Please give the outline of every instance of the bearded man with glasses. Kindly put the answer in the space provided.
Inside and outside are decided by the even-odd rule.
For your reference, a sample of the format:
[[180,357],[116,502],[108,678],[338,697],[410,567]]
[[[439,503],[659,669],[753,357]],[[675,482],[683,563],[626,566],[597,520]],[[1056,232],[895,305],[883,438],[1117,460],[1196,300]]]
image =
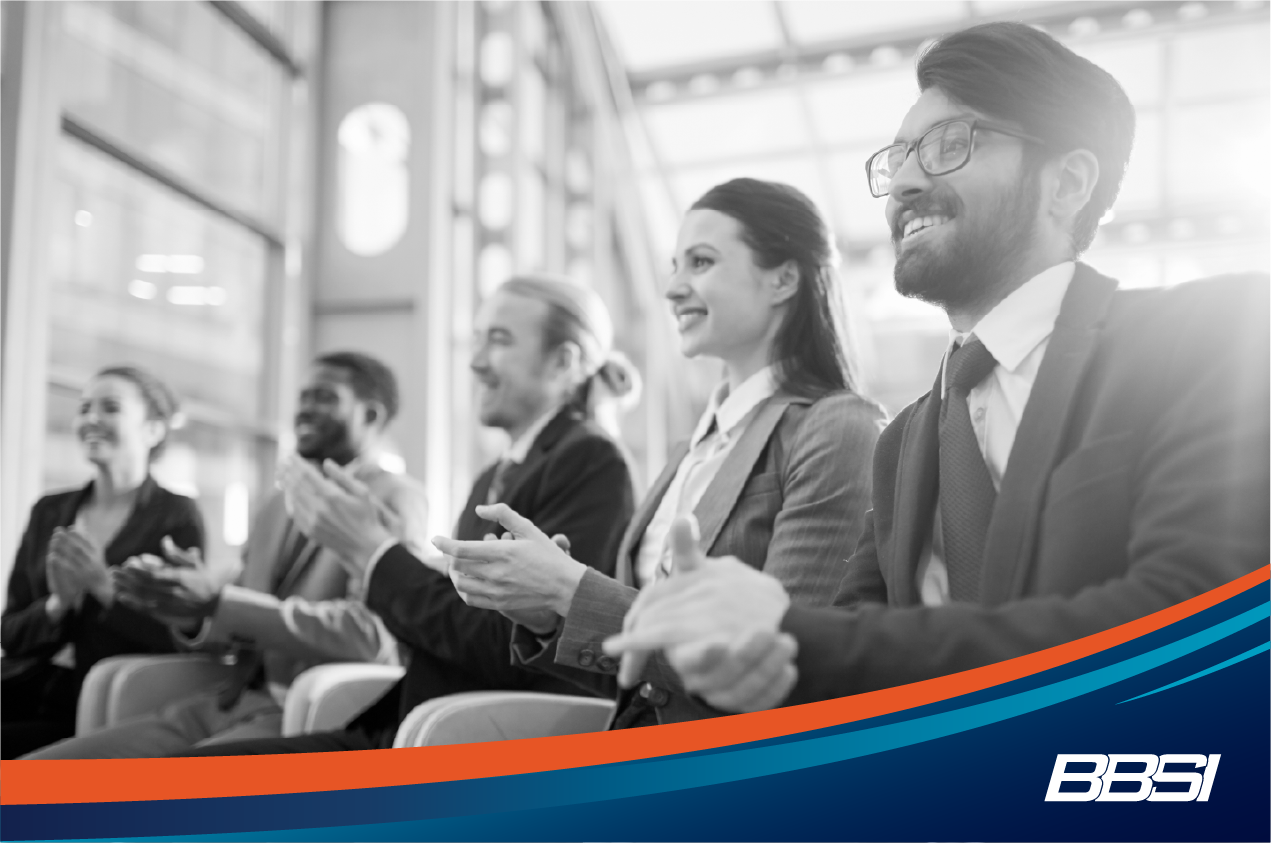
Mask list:
[[870,192],[883,198],[896,252],[895,281],[899,292],[939,305],[951,321],[950,343],[930,392],[902,411],[883,433],[874,456],[873,508],[832,609],[794,607],[772,578],[730,559],[677,559],[680,575],[654,585],[631,607],[624,633],[605,645],[610,655],[623,653],[625,679],[651,650],[663,649],[688,688],[723,710],[746,711],[857,694],[976,668],[1082,638],[1165,609],[1258,570],[1268,563],[1269,462],[1268,280],[1265,275],[1233,275],[1162,289],[1125,289],[1079,260],[1117,194],[1132,148],[1135,118],[1131,104],[1115,78],[1045,34],[1019,23],[989,23],[944,36],[918,60],[920,94],[891,144],[869,158],[866,167]]

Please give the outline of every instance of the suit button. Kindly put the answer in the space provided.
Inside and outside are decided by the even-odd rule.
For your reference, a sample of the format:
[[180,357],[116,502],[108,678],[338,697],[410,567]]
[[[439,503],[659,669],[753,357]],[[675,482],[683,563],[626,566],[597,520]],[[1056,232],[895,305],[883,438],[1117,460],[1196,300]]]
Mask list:
[[596,658],[595,652],[589,649],[584,649],[579,652],[578,659],[579,664],[584,667],[590,667],[595,662]]
[[609,656],[601,656],[596,663],[600,670],[610,672],[616,669],[617,665],[617,661],[613,658]]
[[661,707],[666,705],[670,697],[669,692],[664,689],[654,686],[650,683],[646,682],[639,687],[639,694],[648,700],[649,704],[655,707]]

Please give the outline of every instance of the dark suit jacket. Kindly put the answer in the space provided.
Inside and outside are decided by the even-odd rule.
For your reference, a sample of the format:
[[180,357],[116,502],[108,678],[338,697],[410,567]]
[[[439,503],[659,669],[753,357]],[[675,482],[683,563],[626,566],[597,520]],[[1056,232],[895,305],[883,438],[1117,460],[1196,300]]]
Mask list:
[[[839,588],[847,559],[862,530],[870,496],[870,458],[886,415],[875,405],[851,393],[832,393],[814,401],[780,392],[762,405],[695,508],[704,552],[713,556],[731,555],[780,579],[794,602],[814,606],[828,606]],[[688,449],[687,442],[678,447],[625,533],[618,554],[615,578],[586,571],[562,626],[546,649],[527,629],[517,627],[512,651],[522,663],[568,678],[604,696],[616,695],[616,660],[602,654],[601,642],[621,631],[623,618],[637,594],[632,571],[641,540]],[[641,687],[621,694],[613,728],[700,719],[721,714],[686,692],[675,673],[660,655],[650,660]]]
[[797,636],[799,681],[787,704],[832,698],[905,684],[997,662],[1084,637],[1169,607],[1268,564],[1268,279],[1260,275],[1230,276],[1163,289],[1117,291],[1114,281],[1079,263],[1023,415],[986,538],[981,602],[923,607],[915,580],[919,556],[930,530],[936,496],[938,389],[906,408],[882,435],[874,461],[874,508],[837,602],[851,610],[790,608],[782,625]]
[[[401,545],[389,549],[372,570],[365,600],[409,651],[407,675],[350,726],[375,735],[383,746],[390,746],[396,726],[417,704],[437,696],[473,690],[529,690],[558,693],[582,693],[567,681],[514,667],[507,653],[513,623],[495,611],[470,607],[459,597],[448,577],[429,568]],[[555,417],[538,436],[522,464],[505,472],[502,500],[549,535],[561,533],[569,538],[574,557],[609,574],[617,539],[635,507],[629,468],[616,443],[596,425],[568,408]],[[493,465],[480,475],[459,519],[454,537],[461,540],[476,540],[502,529],[475,516],[474,507],[484,502],[493,477]]]
[[[171,652],[176,648],[167,626],[116,601],[107,609],[87,594],[79,611],[68,611],[59,622],[52,622],[44,609],[49,592],[46,576],[46,555],[54,527],[71,527],[80,508],[88,499],[92,489],[91,483],[80,489],[47,495],[35,503],[11,572],[5,609],[0,624],[0,641],[4,649],[4,674],[7,692],[19,676],[49,669],[49,659],[68,643],[75,644],[75,672],[71,686],[60,685],[59,695],[70,698],[49,701],[62,715],[67,705],[72,719],[80,682],[91,666],[107,656],[135,653]],[[148,476],[141,486],[131,514],[104,551],[107,566],[120,566],[130,557],[145,553],[161,555],[161,539],[168,535],[181,548],[204,547],[203,520],[193,500],[164,489]],[[17,705],[17,700],[7,699],[6,704]]]

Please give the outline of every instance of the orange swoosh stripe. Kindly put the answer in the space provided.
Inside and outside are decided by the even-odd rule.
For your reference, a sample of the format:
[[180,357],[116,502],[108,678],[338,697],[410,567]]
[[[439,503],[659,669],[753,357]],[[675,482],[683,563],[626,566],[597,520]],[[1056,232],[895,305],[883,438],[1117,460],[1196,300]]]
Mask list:
[[1175,606],[1100,633],[1014,659],[916,683],[849,697],[776,710],[642,729],[467,745],[295,755],[160,759],[25,761],[0,761],[0,805],[138,801],[298,793],[393,786],[514,775],[645,759],[764,740],[876,717],[964,695],[1035,674],[1117,646],[1195,614],[1268,580],[1271,567],[1265,567]]

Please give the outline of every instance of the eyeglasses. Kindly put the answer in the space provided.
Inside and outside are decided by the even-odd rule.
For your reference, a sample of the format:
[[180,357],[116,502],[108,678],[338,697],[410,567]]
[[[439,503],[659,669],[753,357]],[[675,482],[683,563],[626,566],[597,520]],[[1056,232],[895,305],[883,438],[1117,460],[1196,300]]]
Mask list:
[[892,180],[914,149],[918,150],[918,162],[923,172],[930,176],[942,176],[966,166],[971,157],[976,131],[991,131],[1035,143],[1044,143],[1040,138],[979,120],[966,120],[958,119],[936,125],[916,140],[909,143],[895,143],[876,152],[866,161],[866,171],[871,193],[875,198],[889,195]]

